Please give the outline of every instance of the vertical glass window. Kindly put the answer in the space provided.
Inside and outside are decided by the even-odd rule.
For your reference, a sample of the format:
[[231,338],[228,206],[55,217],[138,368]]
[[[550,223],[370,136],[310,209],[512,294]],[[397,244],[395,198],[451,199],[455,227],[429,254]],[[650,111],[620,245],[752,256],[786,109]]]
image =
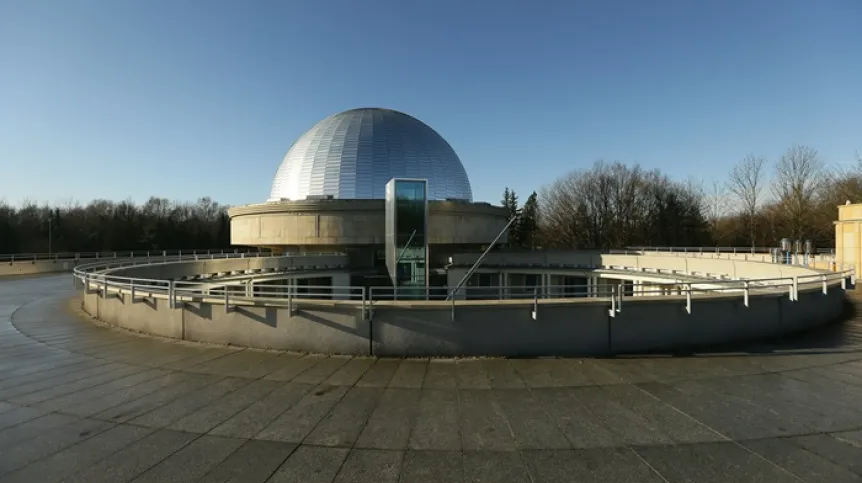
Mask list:
[[387,184],[386,217],[387,232],[386,237],[387,265],[394,285],[398,288],[398,295],[424,294],[427,284],[427,257],[428,251],[427,242],[427,184],[425,180],[415,180],[393,179]]

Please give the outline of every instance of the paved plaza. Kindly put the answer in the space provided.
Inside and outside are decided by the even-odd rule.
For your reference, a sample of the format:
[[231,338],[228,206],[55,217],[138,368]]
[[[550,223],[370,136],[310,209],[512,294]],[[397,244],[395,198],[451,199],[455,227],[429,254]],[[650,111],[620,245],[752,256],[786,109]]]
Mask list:
[[862,482],[862,325],[854,321],[789,339],[690,356],[595,359],[377,359],[261,351],[155,339],[101,326],[75,313],[71,275],[0,280],[0,483],[105,482],[339,482],[699,482]]

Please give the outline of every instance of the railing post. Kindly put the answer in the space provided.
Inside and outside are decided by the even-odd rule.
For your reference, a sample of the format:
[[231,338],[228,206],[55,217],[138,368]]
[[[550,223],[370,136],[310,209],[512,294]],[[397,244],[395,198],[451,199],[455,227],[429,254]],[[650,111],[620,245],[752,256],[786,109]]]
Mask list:
[[822,288],[822,292],[824,295],[829,293],[828,292],[828,286],[827,282],[826,275],[821,275]]
[[685,283],[686,291],[686,312],[691,315],[692,309],[692,285],[691,283],[687,283],[686,285]]
[[456,293],[455,292],[451,298],[451,320],[455,322],[455,296],[458,294]]
[[107,277],[103,275],[102,280],[103,280],[102,295],[102,299],[106,298],[107,293],[108,285]]
[[292,298],[293,290],[293,285],[292,280],[288,279],[288,312],[292,317],[293,313],[293,302]]
[[749,282],[744,280],[743,284],[744,296],[744,305],[745,307],[749,307]]
[[794,276],[793,279],[793,284],[792,288],[793,292],[793,301],[798,301],[798,276]]
[[224,299],[225,313],[229,313],[229,292],[228,287],[226,284],[224,287]]
[[175,306],[175,283],[172,279],[168,283],[168,302],[169,308],[173,309]]
[[618,298],[617,305],[617,312],[621,312],[622,308],[622,304],[624,292],[624,285],[625,284],[621,283],[618,285],[617,298]]
[[611,307],[609,311],[609,316],[611,317],[615,317],[617,311],[616,308],[616,286],[611,285]]
[[134,303],[135,299],[135,289],[134,280],[130,280],[130,287],[131,303]]
[[537,320],[538,303],[538,291],[534,286],[533,303],[532,318],[533,320]]

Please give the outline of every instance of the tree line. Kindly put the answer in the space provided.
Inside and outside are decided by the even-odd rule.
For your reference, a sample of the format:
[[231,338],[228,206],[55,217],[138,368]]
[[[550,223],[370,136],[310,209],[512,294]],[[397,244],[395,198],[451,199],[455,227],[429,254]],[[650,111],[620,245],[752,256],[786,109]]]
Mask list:
[[229,220],[226,206],[220,205],[207,196],[194,203],[174,202],[161,198],[153,197],[141,205],[128,201],[114,202],[106,200],[96,200],[86,205],[69,203],[64,206],[49,206],[26,202],[17,208],[0,201],[0,254],[31,253],[64,252],[78,253],[104,251],[155,251],[179,249],[230,248]]
[[[699,246],[710,243],[709,227],[702,198],[694,185],[672,181],[658,170],[648,171],[636,165],[631,167],[620,163],[597,162],[590,169],[574,171],[558,179],[541,190],[541,194],[532,193],[523,207],[509,234],[507,246],[511,248],[604,249],[640,245],[683,246]],[[518,209],[516,192],[507,188],[504,192],[503,204],[514,214]]]
[[834,248],[834,222],[837,218],[837,206],[849,202],[862,202],[862,157],[850,168],[830,168],[820,158],[816,150],[807,146],[793,146],[773,162],[761,156],[749,155],[732,165],[725,180],[708,183],[673,180],[659,170],[646,170],[637,165],[599,161],[590,168],[570,172],[544,187],[539,193],[533,192],[521,208],[514,190],[504,189],[502,204],[518,217],[510,231],[507,246],[511,248],[609,249],[631,246],[676,246],[775,247],[785,236],[794,240],[812,240],[818,248]]
[[[673,180],[659,170],[647,170],[638,165],[599,161],[589,168],[569,172],[520,201],[517,192],[506,187],[501,203],[516,219],[509,231],[506,247],[522,249],[608,249],[632,246],[706,246],[775,247],[783,237],[812,241],[820,248],[834,247],[834,224],[839,204],[862,201],[862,157],[852,168],[830,169],[812,147],[793,146],[775,160],[750,154],[731,166],[725,180],[708,183]],[[28,202],[17,208],[0,201],[0,253],[34,253],[65,252],[230,248],[228,208],[205,196],[194,203],[175,202],[154,197],[140,205],[127,201],[96,200],[86,205],[47,206]]]

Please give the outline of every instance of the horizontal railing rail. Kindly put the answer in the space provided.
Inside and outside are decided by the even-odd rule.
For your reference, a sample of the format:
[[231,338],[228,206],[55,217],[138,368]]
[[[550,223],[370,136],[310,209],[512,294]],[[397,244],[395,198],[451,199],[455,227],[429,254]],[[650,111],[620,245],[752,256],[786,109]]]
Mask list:
[[[623,251],[663,252],[694,253],[714,253],[753,254],[769,254],[778,247],[670,247],[648,246],[631,246],[624,249],[613,249],[609,251],[612,253]],[[814,255],[830,255],[834,254],[834,248],[815,248]]]
[[0,263],[8,262],[50,261],[55,260],[62,261],[88,259],[142,258],[200,254],[253,253],[270,254],[268,250],[245,248],[235,248],[233,249],[205,249],[183,250],[145,250],[123,251],[76,252],[30,253],[8,254],[0,254]]

